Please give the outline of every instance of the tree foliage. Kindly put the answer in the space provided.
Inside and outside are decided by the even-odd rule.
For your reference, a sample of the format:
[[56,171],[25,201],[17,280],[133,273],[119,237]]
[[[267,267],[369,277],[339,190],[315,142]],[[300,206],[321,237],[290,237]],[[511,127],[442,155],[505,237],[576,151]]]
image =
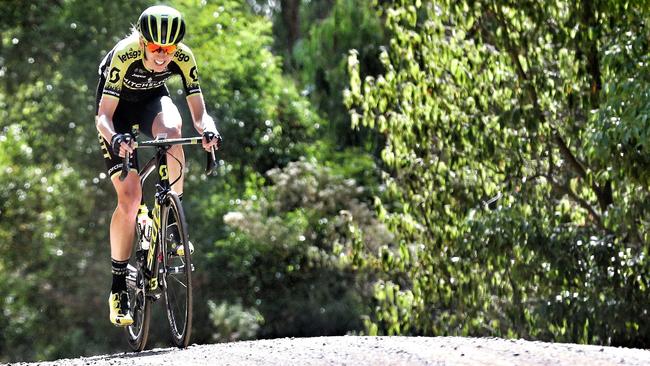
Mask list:
[[645,345],[650,340],[643,314],[647,311],[647,250],[644,202],[647,190],[642,171],[645,132],[644,59],[647,52],[642,5],[624,1],[535,2],[483,1],[417,1],[394,1],[379,8],[391,33],[390,46],[379,56],[387,72],[378,77],[360,80],[356,53],[350,53],[350,89],[346,94],[355,125],[371,126],[388,137],[381,157],[391,169],[386,181],[397,204],[381,206],[390,229],[399,234],[400,250],[386,251],[380,260],[387,276],[376,287],[377,308],[367,330],[391,334],[439,334],[488,335],[609,344]]
[[[621,0],[544,1],[420,0],[286,0],[173,0],[169,4],[180,9],[189,23],[185,42],[194,50],[207,109],[225,138],[216,178],[203,175],[204,156],[200,149],[186,149],[184,205],[195,251],[193,342],[202,343],[271,337],[346,334],[482,335],[646,347],[650,342],[647,319],[648,231],[648,74],[647,3]],[[0,347],[0,361],[28,361],[125,351],[124,332],[115,329],[102,314],[110,281],[108,225],[116,197],[104,169],[93,120],[98,63],[152,1],[1,1],[0,48]],[[169,89],[184,118],[184,135],[194,135],[179,79],[171,79]],[[168,345],[164,314],[156,311],[150,341],[152,346]]]
[[[105,308],[110,277],[108,235],[108,223],[115,204],[113,189],[105,174],[93,120],[98,63],[119,39],[131,32],[131,24],[150,2],[119,1],[101,4],[79,1],[42,1],[38,3],[5,2],[0,5],[3,14],[12,14],[11,20],[1,25],[0,92],[0,196],[3,202],[0,207],[0,276],[4,281],[0,288],[0,360],[39,360],[125,350],[124,333],[117,330],[97,311]],[[201,343],[230,338],[243,327],[254,330],[245,337],[259,336],[247,314],[253,307],[237,307],[255,289],[245,286],[234,289],[227,298],[213,285],[223,279],[221,268],[210,265],[227,258],[240,262],[248,253],[213,252],[213,243],[224,241],[229,233],[221,219],[239,199],[249,194],[248,188],[259,190],[268,169],[280,168],[307,155],[319,154],[325,144],[315,143],[320,127],[327,124],[298,92],[292,81],[282,75],[281,61],[270,52],[271,23],[237,1],[220,0],[200,3],[179,0],[170,4],[182,10],[188,20],[187,44],[193,49],[199,63],[199,73],[208,111],[216,118],[226,142],[220,158],[219,177],[208,179],[201,172],[204,155],[188,148],[185,205],[191,225],[191,238],[197,247],[196,268],[194,341]],[[189,116],[178,80],[172,80],[168,86],[187,122]],[[165,328],[153,326],[152,345],[166,345]],[[308,273],[293,271],[294,278],[319,277],[318,268]],[[288,292],[284,304],[302,303]],[[235,328],[223,323],[234,319],[243,319]],[[190,123],[185,123],[184,134],[195,134]],[[267,272],[275,269],[261,267],[259,275],[266,278]],[[279,328],[279,321],[267,320],[264,324]],[[338,323],[332,326],[341,334],[346,328]],[[155,313],[156,325],[166,321]],[[319,309],[307,313],[320,318]],[[333,296],[323,290],[322,297]],[[224,312],[218,304],[227,304]],[[107,18],[106,14],[124,15]],[[260,261],[273,261],[263,256]]]
[[[363,278],[357,275],[354,263],[346,253],[351,253],[353,242],[349,229],[352,222],[373,241],[368,241],[369,248],[376,248],[389,242],[391,237],[384,226],[377,221],[371,208],[365,201],[366,191],[356,181],[334,173],[332,169],[321,166],[316,160],[302,160],[293,162],[283,169],[276,168],[268,172],[269,184],[251,192],[250,198],[230,204],[230,211],[223,217],[229,234],[208,250],[206,266],[220,268],[220,276],[212,279],[209,291],[231,303],[240,298],[242,305],[259,311],[264,321],[259,330],[259,336],[267,337],[333,335],[361,329],[360,314],[365,298],[360,295],[367,292]],[[358,164],[364,163],[363,159],[355,158]],[[250,290],[242,294],[243,288]]]

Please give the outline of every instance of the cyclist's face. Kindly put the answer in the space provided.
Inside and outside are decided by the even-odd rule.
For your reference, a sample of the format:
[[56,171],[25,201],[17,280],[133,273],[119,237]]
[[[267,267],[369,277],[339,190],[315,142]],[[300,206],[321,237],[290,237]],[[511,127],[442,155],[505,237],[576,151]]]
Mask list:
[[173,58],[174,53],[167,53],[162,49],[157,49],[154,53],[147,47],[143,43],[143,46],[146,57],[144,61],[146,66],[156,72],[161,72],[165,70]]

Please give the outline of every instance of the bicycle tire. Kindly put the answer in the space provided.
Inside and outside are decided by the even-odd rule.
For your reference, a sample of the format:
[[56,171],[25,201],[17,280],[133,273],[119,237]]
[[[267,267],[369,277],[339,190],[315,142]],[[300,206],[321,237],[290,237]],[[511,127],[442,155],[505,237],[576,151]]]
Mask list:
[[[163,252],[164,277],[163,281],[164,287],[163,291],[172,341],[175,346],[182,348],[188,347],[191,334],[192,324],[192,268],[191,255],[188,243],[187,225],[181,203],[176,193],[170,191],[163,207],[162,218],[163,244],[161,248]],[[182,256],[177,255],[171,244],[183,245],[185,249]],[[174,224],[177,229],[178,237],[175,237],[173,230]]]
[[[146,296],[146,282],[142,268],[143,262],[138,263],[137,256],[132,256],[135,261],[134,265],[130,265],[130,271],[129,276],[135,275],[135,278],[131,278],[127,283],[127,290],[129,294],[131,305],[131,313],[134,320],[134,323],[126,328],[126,331],[129,345],[133,351],[139,352],[144,349],[148,340],[152,301]],[[139,229],[136,224],[135,248],[139,248]]]

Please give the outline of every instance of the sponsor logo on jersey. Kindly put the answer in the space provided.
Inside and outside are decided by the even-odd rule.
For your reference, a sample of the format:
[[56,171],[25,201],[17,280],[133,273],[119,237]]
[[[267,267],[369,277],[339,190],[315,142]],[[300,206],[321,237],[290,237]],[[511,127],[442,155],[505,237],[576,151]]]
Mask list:
[[124,85],[125,85],[131,89],[150,89],[158,87],[162,85],[164,85],[165,80],[152,80],[151,78],[146,82],[135,81],[128,79],[124,79]]
[[193,66],[190,70],[189,74],[193,81],[193,82],[198,83],[198,74],[196,66]]
[[189,62],[190,58],[190,56],[182,51],[178,49],[174,55],[174,56],[178,61],[183,62]]
[[109,95],[120,98],[120,92],[121,91],[112,89],[106,88],[103,90],[103,94]]
[[110,168],[108,171],[109,176],[111,176],[116,173],[122,169],[123,163],[120,163]]
[[120,69],[116,67],[113,67],[110,71],[110,77],[109,82],[111,83],[115,83],[119,81],[120,77]]
[[188,88],[186,94],[189,95],[201,92],[201,90],[197,83],[196,85],[192,85],[188,86]]
[[140,57],[142,52],[141,50],[137,50],[129,49],[130,50],[122,54],[116,56],[123,62],[125,62],[129,59],[134,59]]

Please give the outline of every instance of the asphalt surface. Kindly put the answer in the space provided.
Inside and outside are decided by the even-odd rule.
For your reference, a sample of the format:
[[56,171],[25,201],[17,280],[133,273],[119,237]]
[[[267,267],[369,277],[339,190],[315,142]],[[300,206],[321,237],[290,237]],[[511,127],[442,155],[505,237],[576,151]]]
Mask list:
[[155,349],[137,353],[126,352],[121,354],[65,359],[50,362],[16,363],[10,365],[59,365],[64,366],[85,365],[238,365],[260,366],[265,365],[352,365],[356,366],[401,365],[409,366],[430,365],[497,365],[572,366],[587,365],[591,366],[610,365],[650,365],[650,351],[646,350],[597,346],[536,342],[521,340],[506,340],[495,338],[431,337],[369,337],[344,336],[340,337],[291,338],[206,345],[193,345],[185,349],[169,348]]

